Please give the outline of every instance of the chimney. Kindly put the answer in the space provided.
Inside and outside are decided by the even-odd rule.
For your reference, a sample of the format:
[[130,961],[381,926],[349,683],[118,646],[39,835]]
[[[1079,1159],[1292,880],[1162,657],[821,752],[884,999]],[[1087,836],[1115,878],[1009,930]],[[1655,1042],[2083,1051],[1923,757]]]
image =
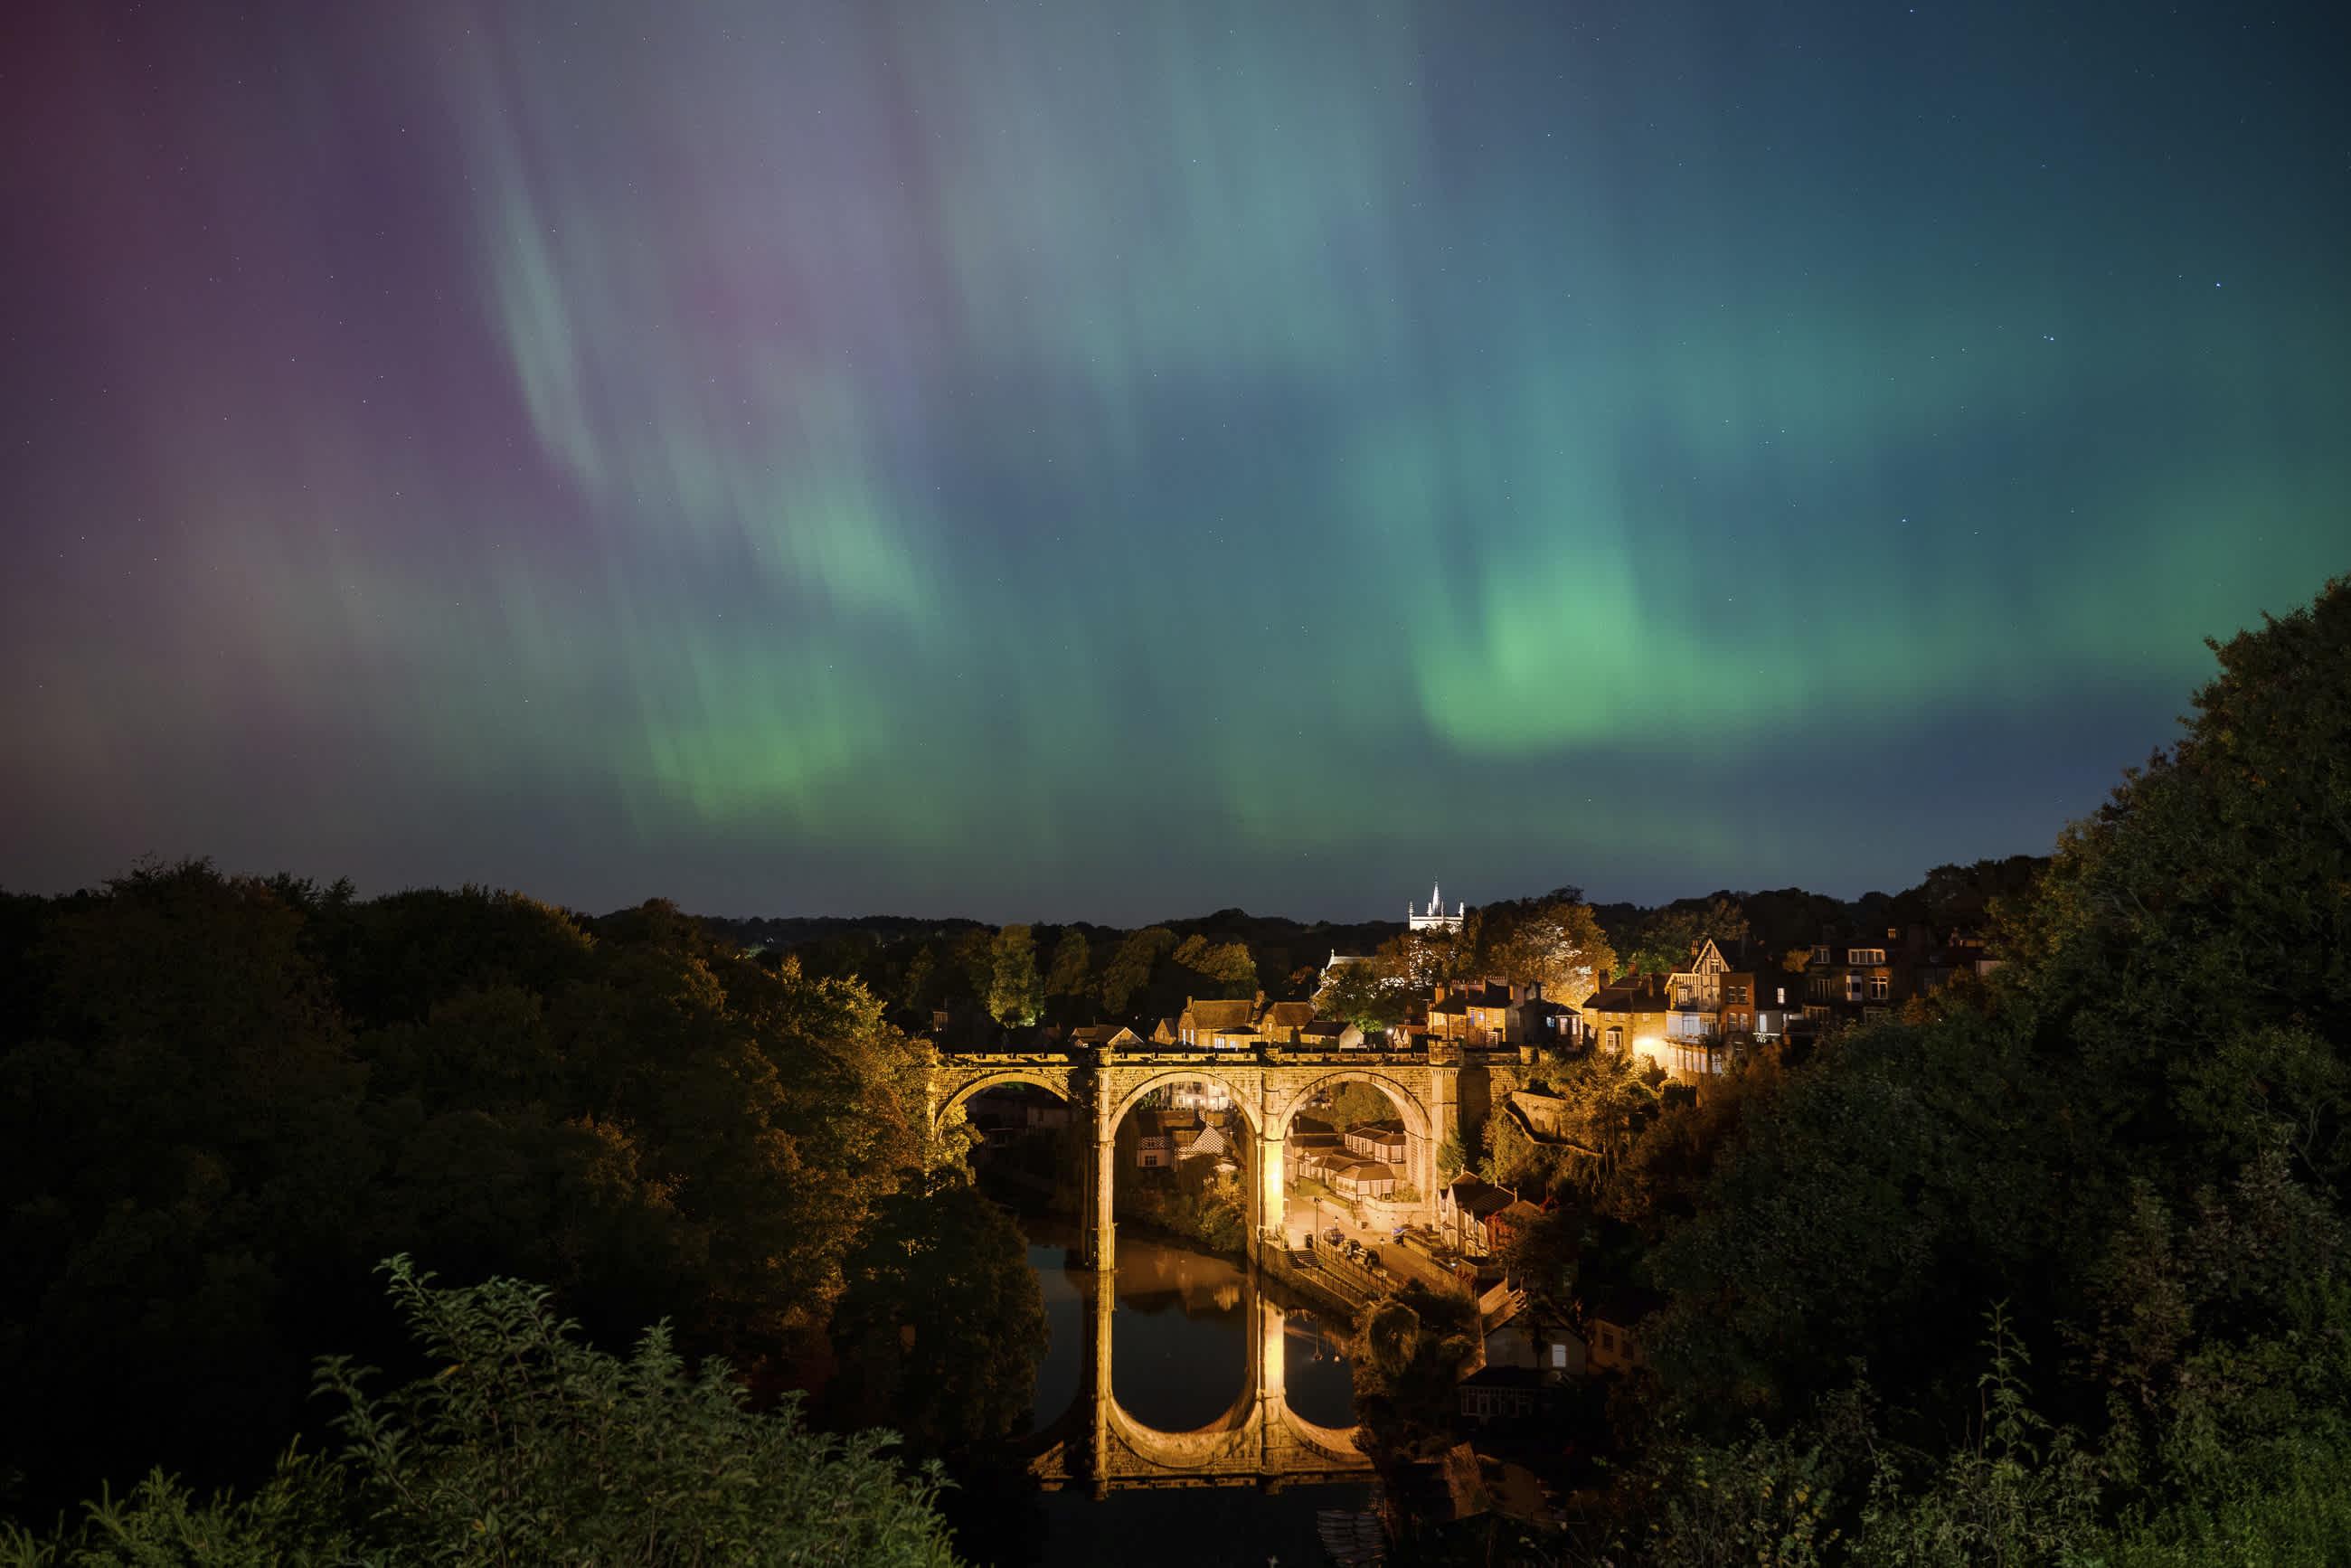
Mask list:
[[1597,979],[1597,988],[1604,990],[1609,988],[1612,982],[1612,971],[1604,968],[1598,971]]
[[1447,984],[1442,981],[1435,982],[1433,995],[1433,1004],[1441,1004],[1446,998],[1447,991]]

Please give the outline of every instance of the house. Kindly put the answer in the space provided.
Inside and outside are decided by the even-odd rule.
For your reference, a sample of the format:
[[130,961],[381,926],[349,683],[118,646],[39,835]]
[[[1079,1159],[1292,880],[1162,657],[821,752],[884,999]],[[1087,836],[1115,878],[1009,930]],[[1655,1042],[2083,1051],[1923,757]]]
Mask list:
[[1284,1141],[1284,1166],[1286,1180],[1325,1181],[1332,1163],[1349,1157],[1343,1136],[1333,1130],[1305,1118],[1297,1118]]
[[1522,1306],[1507,1319],[1487,1330],[1483,1336],[1483,1364],[1488,1367],[1510,1366],[1533,1371],[1548,1385],[1583,1375],[1587,1369],[1587,1352],[1583,1338],[1564,1322],[1541,1319],[1531,1306]]
[[1148,1039],[1151,1045],[1158,1049],[1174,1049],[1179,1045],[1178,1019],[1164,1017],[1157,1020]]
[[1534,1417],[1545,1406],[1541,1375],[1537,1370],[1513,1365],[1488,1364],[1462,1380],[1457,1386],[1459,1412],[1465,1421],[1482,1427],[1497,1423],[1512,1424]]
[[1927,993],[1928,977],[1946,978],[1953,967],[1948,956],[1938,966],[1931,934],[1925,926],[1874,926],[1847,931],[1824,926],[1804,971],[1803,1014],[1818,1030],[1828,1030],[1856,1023],[1870,1023],[1892,1017],[1904,1002]]
[[1399,1183],[1395,1167],[1384,1163],[1349,1155],[1342,1155],[1327,1163],[1329,1184],[1339,1196],[1348,1198],[1382,1197],[1392,1196]]
[[1258,1022],[1259,1029],[1268,1040],[1280,1044],[1292,1044],[1300,1042],[1302,1031],[1315,1023],[1314,1005],[1310,1001],[1275,1002],[1266,1007]]
[[1635,1053],[1662,1066],[1672,1007],[1667,975],[1654,973],[1631,976],[1614,981],[1604,971],[1597,989],[1582,1005],[1585,1031],[1598,1045],[1619,1053]]
[[1259,1004],[1252,999],[1203,1000],[1187,998],[1186,1007],[1176,1021],[1174,1043],[1181,1050],[1202,1051],[1211,1049],[1215,1036],[1220,1031],[1248,1031],[1253,1034]]
[[1360,1027],[1352,1022],[1335,1019],[1318,1020],[1303,1025],[1298,1031],[1296,1045],[1301,1051],[1359,1051],[1366,1048],[1365,1038]]
[[1172,1083],[1167,1088],[1168,1103],[1172,1109],[1218,1113],[1229,1110],[1233,1103],[1227,1085],[1213,1081]]
[[1586,1304],[1584,1336],[1589,1349],[1589,1364],[1593,1373],[1636,1370],[1648,1364],[1637,1333],[1640,1323],[1665,1304],[1663,1296],[1653,1291],[1630,1287],[1600,1292]]
[[1072,1047],[1113,1051],[1140,1050],[1145,1041],[1131,1029],[1119,1025],[1098,1024],[1077,1027],[1070,1032],[1070,1042]]
[[1145,1111],[1135,1113],[1138,1129],[1135,1159],[1137,1166],[1143,1168],[1172,1168],[1176,1161],[1171,1139],[1159,1116],[1152,1112]]
[[1489,1253],[1493,1246],[1490,1221],[1515,1200],[1512,1195],[1466,1174],[1439,1190],[1437,1225],[1439,1234],[1461,1250],[1475,1254]]
[[1783,1037],[1790,1020],[1802,1016],[1802,980],[1782,969],[1733,969],[1722,976],[1721,1036],[1735,1053],[1751,1043],[1767,1042]]
[[1708,937],[1695,946],[1688,967],[1667,976],[1669,998],[1665,1043],[1660,1063],[1677,1082],[1696,1082],[1727,1066],[1720,1025],[1723,978],[1732,967],[1715,940]]
[[1344,1144],[1348,1152],[1360,1157],[1394,1165],[1405,1164],[1408,1152],[1408,1139],[1400,1119],[1358,1123],[1344,1134]]
[[1426,1009],[1426,1031],[1432,1038],[1460,1042],[1468,1037],[1470,1007],[1465,998],[1455,995],[1452,988],[1441,982],[1435,986],[1433,997]]
[[1207,1032],[1206,1038],[1207,1048],[1217,1052],[1254,1052],[1266,1042],[1266,1038],[1253,1024],[1229,1027],[1220,1027]]
[[1556,1051],[1574,1049],[1583,1045],[1582,1015],[1575,1008],[1542,998],[1540,986],[1528,988],[1534,994],[1520,1007],[1520,1042],[1537,1044]]

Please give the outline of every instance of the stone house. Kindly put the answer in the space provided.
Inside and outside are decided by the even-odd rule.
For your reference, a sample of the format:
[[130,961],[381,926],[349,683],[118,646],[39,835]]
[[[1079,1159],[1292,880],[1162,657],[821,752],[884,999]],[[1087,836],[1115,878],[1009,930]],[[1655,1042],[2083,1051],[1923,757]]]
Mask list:
[[1599,987],[1581,1006],[1586,1033],[1598,1046],[1618,1052],[1646,1056],[1654,1064],[1663,1066],[1672,1007],[1667,975],[1656,973],[1629,976],[1614,980],[1604,971]]
[[1186,1007],[1176,1021],[1174,1044],[1186,1051],[1211,1050],[1219,1032],[1254,1036],[1259,1004],[1251,999],[1204,1000],[1187,998]]

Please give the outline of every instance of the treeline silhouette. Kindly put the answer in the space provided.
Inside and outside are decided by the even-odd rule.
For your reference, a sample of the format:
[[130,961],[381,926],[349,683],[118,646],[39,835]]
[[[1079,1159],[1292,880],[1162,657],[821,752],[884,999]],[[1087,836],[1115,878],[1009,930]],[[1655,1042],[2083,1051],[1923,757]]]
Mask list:
[[[889,1325],[831,1319],[846,1276],[870,1303],[926,1222],[954,1229],[973,1288],[1035,1305],[1017,1233],[980,1199],[916,1176],[947,1152],[929,1147],[919,1051],[856,984],[806,977],[789,961],[754,962],[662,903],[592,920],[505,893],[420,891],[360,901],[347,887],[239,877],[189,862],[142,866],[96,893],[0,904],[0,1471],[6,1511],[34,1522],[161,1466],[197,1489],[256,1481],[297,1433],[331,1448],[324,1410],[308,1398],[315,1356],[346,1353],[402,1375],[420,1367],[372,1270],[397,1252],[457,1283],[508,1275],[547,1285],[595,1343],[622,1348],[663,1316],[689,1356],[723,1355],[761,1399],[807,1376],[836,1335],[853,1348],[858,1422],[898,1417],[942,1435],[1006,1427],[1021,1409],[1042,1315],[1013,1312],[956,1388],[978,1411],[923,1410],[941,1397]],[[859,1255],[876,1231],[898,1244],[900,1260]]]

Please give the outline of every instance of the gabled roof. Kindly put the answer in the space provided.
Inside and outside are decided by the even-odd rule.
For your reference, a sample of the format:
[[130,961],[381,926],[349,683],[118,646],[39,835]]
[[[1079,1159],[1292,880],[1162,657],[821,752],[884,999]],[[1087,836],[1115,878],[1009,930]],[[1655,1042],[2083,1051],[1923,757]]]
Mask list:
[[1664,1010],[1668,998],[1663,990],[1650,986],[1646,976],[1635,980],[1615,982],[1595,992],[1583,1003],[1583,1009],[1623,1012]]
[[1300,1029],[1314,1021],[1315,1010],[1311,1001],[1287,1001],[1270,1004],[1259,1020],[1260,1026],[1270,1031],[1275,1029]]
[[1517,1201],[1510,1193],[1488,1184],[1481,1179],[1464,1176],[1458,1178],[1449,1186],[1455,1207],[1481,1218],[1499,1212]]
[[1227,1000],[1187,999],[1185,1016],[1196,1030],[1238,1029],[1249,1027],[1255,1020],[1257,1003],[1252,999]]

